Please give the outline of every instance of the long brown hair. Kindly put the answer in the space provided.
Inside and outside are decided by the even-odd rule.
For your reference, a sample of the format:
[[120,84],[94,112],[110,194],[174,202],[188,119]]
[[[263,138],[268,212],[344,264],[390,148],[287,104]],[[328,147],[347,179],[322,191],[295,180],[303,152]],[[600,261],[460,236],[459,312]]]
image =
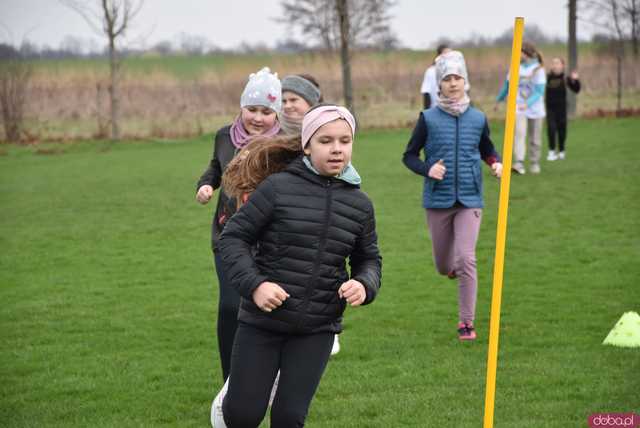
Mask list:
[[522,49],[521,50],[530,57],[533,58],[537,58],[540,65],[543,65],[543,59],[542,55],[538,49],[537,49],[533,43],[525,41],[522,45]]
[[274,137],[257,137],[248,144],[229,162],[222,178],[222,184],[227,195],[232,198],[236,198],[240,205],[244,195],[248,194],[254,191],[262,181],[270,175],[284,170],[288,164],[303,153],[300,135],[294,136],[287,136],[279,135]]

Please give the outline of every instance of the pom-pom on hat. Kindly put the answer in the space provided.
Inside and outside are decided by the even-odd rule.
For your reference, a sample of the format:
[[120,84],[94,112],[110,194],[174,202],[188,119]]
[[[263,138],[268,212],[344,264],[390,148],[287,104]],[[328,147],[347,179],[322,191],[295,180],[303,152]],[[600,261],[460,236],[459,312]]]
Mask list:
[[276,73],[272,73],[268,67],[264,67],[256,73],[250,74],[248,83],[247,83],[241,96],[240,103],[241,107],[254,106],[262,106],[270,108],[276,112],[280,112],[282,105],[282,90],[281,83]]

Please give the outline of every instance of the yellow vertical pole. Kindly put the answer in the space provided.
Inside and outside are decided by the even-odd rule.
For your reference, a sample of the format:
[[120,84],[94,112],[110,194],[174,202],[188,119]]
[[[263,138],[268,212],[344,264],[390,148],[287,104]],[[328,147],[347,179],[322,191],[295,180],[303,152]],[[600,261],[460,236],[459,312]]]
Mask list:
[[506,120],[503,149],[503,171],[500,190],[494,268],[490,326],[486,388],[484,422],[484,428],[493,428],[494,410],[500,320],[500,311],[503,281],[504,258],[507,226],[507,219],[511,172],[513,143],[515,127],[516,102],[519,80],[519,70],[524,24],[524,18],[518,16],[515,21],[509,78],[509,86],[506,113]]

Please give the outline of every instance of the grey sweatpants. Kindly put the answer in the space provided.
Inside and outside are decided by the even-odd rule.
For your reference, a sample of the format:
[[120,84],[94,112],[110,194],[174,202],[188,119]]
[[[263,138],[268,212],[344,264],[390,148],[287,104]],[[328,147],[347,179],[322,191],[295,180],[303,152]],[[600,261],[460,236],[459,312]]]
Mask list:
[[443,275],[453,273],[457,276],[459,284],[459,321],[471,323],[474,321],[477,296],[477,277],[475,249],[482,217],[482,209],[459,206],[447,209],[426,209],[427,222],[432,241],[434,263],[439,273]]
[[515,135],[513,151],[514,153],[514,166],[524,166],[527,150],[527,140],[528,140],[530,163],[532,165],[539,165],[541,152],[542,140],[542,130],[544,118],[532,119],[527,118],[525,114],[516,114],[516,120]]

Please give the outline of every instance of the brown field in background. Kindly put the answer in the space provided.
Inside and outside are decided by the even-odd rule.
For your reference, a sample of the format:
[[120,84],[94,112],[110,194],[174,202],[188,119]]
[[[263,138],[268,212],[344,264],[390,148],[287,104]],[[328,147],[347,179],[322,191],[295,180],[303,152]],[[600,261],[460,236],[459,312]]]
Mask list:
[[[126,138],[172,138],[194,136],[210,133],[230,122],[239,110],[239,98],[249,73],[264,65],[279,73],[280,77],[294,73],[310,73],[319,80],[326,101],[341,102],[342,85],[340,63],[337,56],[322,54],[293,55],[229,56],[192,59],[185,57],[162,58],[145,57],[126,60],[121,84],[122,132]],[[36,62],[36,70],[28,93],[26,134],[29,141],[107,138],[109,128],[109,118],[106,62],[87,66],[81,59],[54,65]],[[424,71],[433,57],[433,52],[397,51],[388,53],[359,52],[354,55],[352,67],[356,114],[362,127],[366,128],[410,126],[415,122],[422,103],[419,91]],[[597,54],[594,49],[582,49],[579,59],[579,71],[583,86],[578,103],[578,116],[602,115],[616,107],[616,64],[613,58]],[[504,110],[493,111],[494,100],[508,70],[510,51],[505,48],[464,49],[470,75],[471,99],[492,118],[503,118]],[[627,58],[624,64],[623,78],[624,84],[623,107],[632,111],[640,108],[640,61]],[[565,56],[564,46],[542,48],[546,60],[556,55]]]

